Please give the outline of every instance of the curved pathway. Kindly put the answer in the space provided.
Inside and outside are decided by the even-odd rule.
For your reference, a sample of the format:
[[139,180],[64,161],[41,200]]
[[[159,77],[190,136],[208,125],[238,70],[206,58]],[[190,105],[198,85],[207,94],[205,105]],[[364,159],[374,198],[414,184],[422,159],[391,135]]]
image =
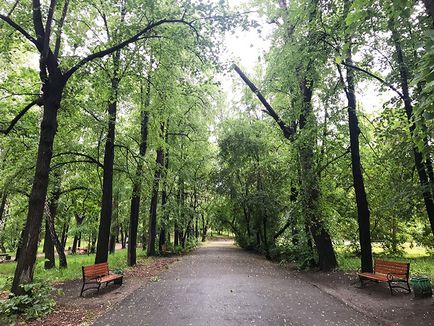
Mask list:
[[96,321],[94,325],[216,325],[220,326],[235,325],[377,325],[377,322],[349,307],[298,277],[295,273],[267,261],[261,256],[250,253],[238,248],[228,241],[214,241],[206,244],[185,257],[162,275],[161,279],[152,282],[139,289]]

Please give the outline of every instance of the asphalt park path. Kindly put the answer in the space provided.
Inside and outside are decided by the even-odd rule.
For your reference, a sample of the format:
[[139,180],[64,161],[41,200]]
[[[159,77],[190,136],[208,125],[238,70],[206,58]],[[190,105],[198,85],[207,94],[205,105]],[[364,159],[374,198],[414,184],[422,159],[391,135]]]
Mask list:
[[158,281],[149,283],[137,290],[107,313],[96,321],[94,325],[183,325],[216,325],[220,326],[239,325],[377,325],[377,322],[347,306],[314,286],[300,279],[294,272],[267,261],[262,257],[245,251],[234,246],[230,240],[210,242],[184,257],[167,271],[163,273]]

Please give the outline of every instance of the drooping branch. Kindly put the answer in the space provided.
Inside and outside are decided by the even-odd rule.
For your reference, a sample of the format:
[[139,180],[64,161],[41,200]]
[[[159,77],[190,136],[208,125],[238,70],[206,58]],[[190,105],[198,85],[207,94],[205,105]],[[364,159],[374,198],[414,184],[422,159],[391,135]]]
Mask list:
[[350,64],[343,62],[341,64],[345,66],[363,73],[377,80],[392,90],[402,99],[404,99],[404,97],[402,93],[396,88],[391,84],[386,81],[380,77],[374,74],[363,68]]
[[76,191],[81,190],[85,190],[89,191],[89,188],[81,186],[76,186],[78,187],[74,187],[62,190],[59,193],[60,195]]
[[279,126],[283,133],[286,139],[290,139],[294,135],[295,131],[293,127],[286,125],[265,98],[255,85],[248,78],[235,63],[233,68],[247,85],[251,90],[258,98],[265,108],[266,109],[266,113],[270,115],[275,121]]
[[39,99],[36,99],[30,103],[18,113],[18,115],[13,119],[12,120],[7,128],[5,129],[0,130],[0,133],[7,135],[14,127],[23,116],[35,105],[41,105],[42,103],[42,98],[37,98]]
[[104,165],[96,159],[89,155],[84,153],[77,152],[71,151],[67,151],[69,152],[64,152],[53,155],[53,158],[62,156],[67,155],[71,155],[76,156],[83,157],[87,159],[89,163],[93,163],[97,165],[102,168],[104,168]]
[[95,59],[104,57],[133,43],[139,40],[143,36],[157,27],[164,24],[177,23],[184,24],[188,26],[193,29],[192,23],[181,19],[163,19],[156,22],[152,22],[148,24],[145,28],[126,40],[104,50],[93,53],[79,61],[76,65],[69,69],[65,74],[65,80],[67,80],[81,67]]

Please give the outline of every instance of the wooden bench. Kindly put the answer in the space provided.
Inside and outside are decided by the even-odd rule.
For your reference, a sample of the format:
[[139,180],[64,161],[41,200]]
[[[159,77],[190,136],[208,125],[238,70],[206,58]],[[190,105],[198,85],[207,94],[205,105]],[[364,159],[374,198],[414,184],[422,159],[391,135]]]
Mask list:
[[[411,293],[411,291],[408,280],[409,280],[409,274],[410,264],[406,263],[390,261],[378,260],[376,259],[374,263],[374,273],[358,273],[362,288],[365,282],[363,281],[387,282],[389,286],[391,294],[393,295],[393,288],[401,288]],[[398,283],[406,283],[406,287],[396,284]]]
[[[103,283],[106,283],[106,287],[111,281],[112,283],[122,285],[123,275],[114,274],[109,271],[108,264],[107,262],[102,263],[86,266],[82,266],[83,280],[83,284],[80,295],[81,297],[85,291],[91,289],[97,289],[98,291]],[[92,285],[91,287],[85,287],[88,285]]]

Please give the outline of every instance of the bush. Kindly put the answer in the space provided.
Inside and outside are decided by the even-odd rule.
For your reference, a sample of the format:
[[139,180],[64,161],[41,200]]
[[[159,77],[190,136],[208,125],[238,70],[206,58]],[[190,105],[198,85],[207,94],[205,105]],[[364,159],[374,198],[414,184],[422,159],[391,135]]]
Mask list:
[[37,319],[50,313],[54,310],[56,303],[54,299],[52,298],[51,293],[54,289],[45,283],[31,283],[27,284],[21,285],[26,294],[22,295],[15,295],[11,294],[9,298],[4,300],[0,300],[0,324],[5,324],[12,323],[16,320],[18,316],[22,316],[26,320]]

